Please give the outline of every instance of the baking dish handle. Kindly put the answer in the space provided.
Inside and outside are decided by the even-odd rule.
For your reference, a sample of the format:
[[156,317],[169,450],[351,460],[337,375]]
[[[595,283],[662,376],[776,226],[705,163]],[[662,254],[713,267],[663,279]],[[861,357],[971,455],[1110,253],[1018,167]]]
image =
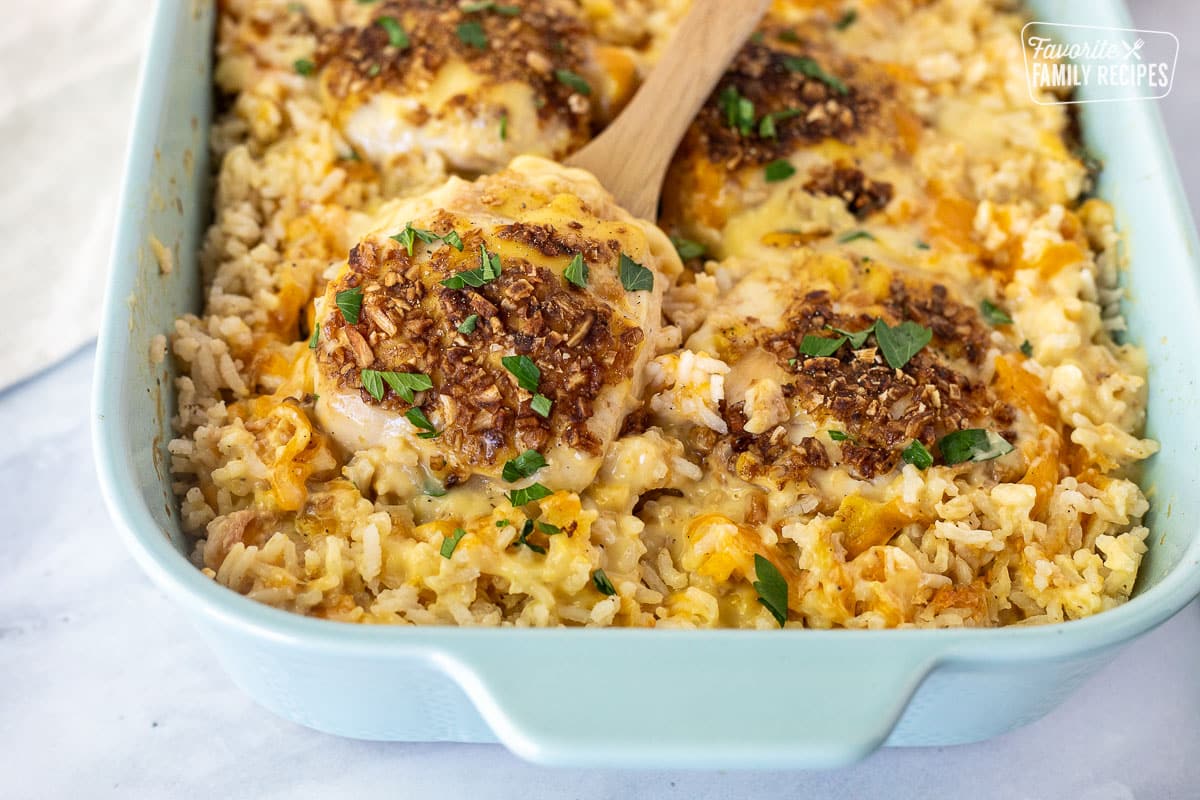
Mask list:
[[[788,632],[692,638],[682,648],[672,631],[588,632],[565,647],[561,637],[523,637],[519,647],[501,640],[440,654],[443,668],[462,686],[499,739],[519,756],[543,764],[583,766],[818,768],[842,765],[862,758],[884,743],[919,684],[936,663],[925,642],[909,644],[840,632]],[[689,653],[686,663],[679,662],[680,650]]]

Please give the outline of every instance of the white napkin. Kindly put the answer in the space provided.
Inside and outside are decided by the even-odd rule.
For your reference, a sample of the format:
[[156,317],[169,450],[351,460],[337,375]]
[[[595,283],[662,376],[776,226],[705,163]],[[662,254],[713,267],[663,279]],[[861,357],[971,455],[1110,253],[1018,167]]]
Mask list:
[[54,364],[96,335],[139,58],[153,4],[150,0],[0,0],[0,173],[0,296],[4,296],[4,346],[0,348],[0,390]]

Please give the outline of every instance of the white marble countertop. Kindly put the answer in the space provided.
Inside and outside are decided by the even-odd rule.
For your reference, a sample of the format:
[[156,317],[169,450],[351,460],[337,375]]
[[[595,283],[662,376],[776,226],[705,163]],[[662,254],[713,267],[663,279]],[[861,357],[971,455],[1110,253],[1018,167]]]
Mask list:
[[[1071,800],[1194,799],[1200,794],[1200,604],[1195,604],[1137,643],[1045,719],[992,741],[957,748],[883,750],[851,769],[816,773],[697,773],[548,770],[524,764],[498,746],[381,744],[341,740],[285,723],[261,709],[236,689],[173,605],[141,573],[120,545],[101,501],[92,463],[88,414],[93,352],[90,347],[45,374],[0,394],[0,563],[6,567],[0,578],[0,798],[196,797],[301,798],[376,795],[507,798],[574,797],[728,798],[732,797],[973,798],[980,800]],[[1200,4],[1155,0],[1134,0],[1138,25],[1179,33],[1182,45],[1176,88],[1163,109],[1175,141],[1183,145],[1200,120],[1200,61],[1200,21]],[[1180,147],[1179,155],[1194,207],[1200,207],[1200,157]]]

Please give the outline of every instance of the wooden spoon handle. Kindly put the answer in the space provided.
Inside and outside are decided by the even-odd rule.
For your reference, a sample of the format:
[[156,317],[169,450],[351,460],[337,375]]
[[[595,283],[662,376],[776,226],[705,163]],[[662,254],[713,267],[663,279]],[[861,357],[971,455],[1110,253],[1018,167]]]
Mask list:
[[771,0],[696,0],[652,73],[617,119],[599,136],[564,162],[592,172],[626,209],[639,218],[655,219],[664,176],[681,138],[726,69],[767,10]]

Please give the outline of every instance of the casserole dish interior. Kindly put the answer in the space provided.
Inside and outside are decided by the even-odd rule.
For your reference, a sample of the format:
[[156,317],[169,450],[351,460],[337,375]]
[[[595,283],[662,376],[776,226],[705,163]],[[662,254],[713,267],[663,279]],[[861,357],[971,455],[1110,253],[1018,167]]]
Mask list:
[[[152,363],[151,338],[169,332],[178,314],[198,310],[201,294],[196,255],[208,219],[211,168],[206,137],[214,108],[210,77],[214,3],[162,1],[158,6],[130,150],[96,369],[94,423],[97,464],[106,498],[127,546],[152,578],[183,605],[239,684],[269,708],[297,722],[343,735],[390,740],[499,740],[525,757],[547,763],[694,767],[829,766],[860,758],[881,744],[947,744],[986,738],[1044,714],[1115,653],[1118,646],[1169,617],[1200,592],[1200,545],[1195,534],[1200,508],[1193,476],[1200,447],[1197,362],[1189,355],[1200,312],[1196,236],[1156,109],[1150,101],[1079,105],[1087,146],[1105,163],[1098,192],[1116,207],[1128,250],[1128,337],[1144,347],[1151,367],[1148,434],[1163,446],[1146,466],[1142,481],[1151,499],[1149,550],[1131,602],[1093,618],[1050,627],[941,631],[654,631],[395,629],[359,628],[291,615],[253,602],[208,580],[188,562],[167,464],[174,393],[170,359]],[[1129,28],[1125,9],[1113,1],[1083,3],[1032,2],[1035,18]],[[164,273],[153,253],[152,236],[172,252],[175,268]]]

